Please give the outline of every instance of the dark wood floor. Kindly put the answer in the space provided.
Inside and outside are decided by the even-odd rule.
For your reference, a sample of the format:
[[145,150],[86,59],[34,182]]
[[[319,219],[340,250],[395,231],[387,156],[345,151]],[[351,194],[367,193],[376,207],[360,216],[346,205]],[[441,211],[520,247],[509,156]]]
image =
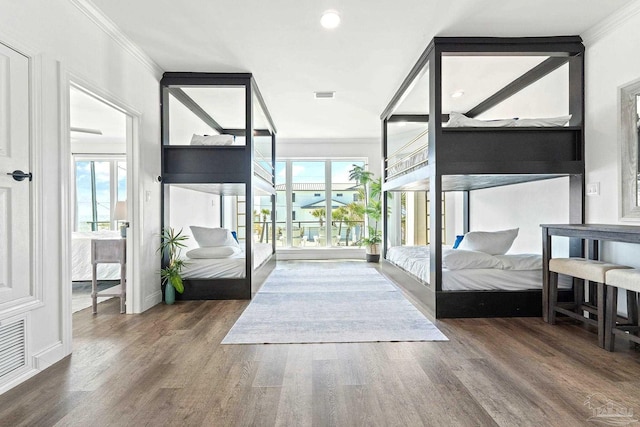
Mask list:
[[640,415],[640,352],[619,341],[615,354],[597,348],[595,333],[568,321],[554,327],[537,318],[447,320],[436,323],[451,342],[315,344],[279,345],[219,345],[222,339],[246,306],[247,301],[189,301],[170,306],[160,305],[141,315],[119,315],[118,300],[105,301],[94,318],[88,309],[74,314],[74,354],[0,397],[0,425],[5,426],[201,425],[206,426],[246,425],[323,426],[574,426],[592,425],[587,420],[594,413],[585,402],[593,394],[595,399],[607,398]]

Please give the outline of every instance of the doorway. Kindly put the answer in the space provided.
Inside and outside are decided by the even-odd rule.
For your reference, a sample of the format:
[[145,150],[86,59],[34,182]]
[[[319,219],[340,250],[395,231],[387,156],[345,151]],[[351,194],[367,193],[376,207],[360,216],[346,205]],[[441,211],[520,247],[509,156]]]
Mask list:
[[[72,312],[92,316],[92,290],[93,266],[91,262],[92,242],[96,240],[109,240],[126,239],[127,261],[131,258],[131,241],[127,238],[132,210],[130,205],[132,186],[130,170],[133,132],[132,117],[126,111],[83,87],[72,82],[69,89],[70,156],[71,178],[69,207],[71,231],[71,255],[70,260],[71,280]],[[120,264],[112,263],[97,264],[97,290],[101,293],[114,294],[117,287],[125,282],[127,299],[126,312],[132,313],[132,262],[127,262],[126,275],[122,283]],[[113,296],[98,297],[98,313],[100,313],[100,303]]]

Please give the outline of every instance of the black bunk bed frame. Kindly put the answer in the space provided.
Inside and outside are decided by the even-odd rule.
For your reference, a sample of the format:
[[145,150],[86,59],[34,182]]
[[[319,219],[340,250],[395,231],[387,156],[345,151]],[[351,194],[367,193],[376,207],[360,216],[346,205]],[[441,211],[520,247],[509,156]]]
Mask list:
[[[271,215],[271,231],[272,255],[254,271],[253,264],[253,228],[254,190],[258,189],[271,195],[271,212],[275,213],[275,158],[276,128],[256,83],[251,73],[165,72],[161,81],[161,117],[162,151],[161,157],[162,173],[160,179],[163,184],[219,184],[219,195],[237,195],[240,190],[245,197],[245,231],[245,278],[184,279],[184,293],[175,295],[178,300],[241,299],[251,299],[275,266],[275,214]],[[170,145],[169,118],[169,98],[170,94],[208,125],[220,133],[246,137],[244,146],[228,145],[205,146],[201,145]],[[185,87],[208,87],[231,86],[245,88],[245,129],[225,129],[187,94],[180,88]],[[271,183],[256,175],[254,166],[254,136],[271,136]],[[268,123],[268,129],[254,129],[254,103],[257,99]],[[169,223],[167,195],[162,191],[162,227]]]
[[[579,36],[549,37],[496,38],[492,37],[435,37],[405,79],[382,114],[382,148],[383,192],[425,190],[430,191],[430,280],[429,285],[407,278],[407,289],[426,305],[436,318],[541,316],[542,290],[510,291],[442,291],[442,191],[464,191],[464,232],[469,231],[469,191],[479,189],[564,176],[568,176],[570,184],[570,223],[584,223],[584,47]],[[568,127],[528,128],[446,128],[441,124],[448,119],[442,112],[442,56],[447,55],[546,55],[550,57],[466,113],[467,117],[474,117],[489,109],[568,62],[569,74],[569,112],[572,116]],[[428,122],[428,165],[389,180],[386,176],[387,142],[387,123],[399,121],[417,121]],[[429,70],[429,115],[393,115],[394,110],[414,81],[427,66]],[[573,239],[570,243],[570,256],[581,256],[583,252],[582,242]],[[387,257],[387,229],[386,216],[383,231],[383,256]],[[561,300],[569,300],[572,291],[560,291]],[[387,197],[383,197],[383,212],[387,212]]]

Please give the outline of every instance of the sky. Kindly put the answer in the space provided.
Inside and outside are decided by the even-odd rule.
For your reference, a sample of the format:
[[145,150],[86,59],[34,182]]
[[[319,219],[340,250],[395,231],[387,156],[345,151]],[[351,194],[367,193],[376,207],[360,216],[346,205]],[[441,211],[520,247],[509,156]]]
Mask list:
[[[292,175],[294,183],[324,183],[325,179],[325,165],[324,161],[292,161]],[[353,167],[354,164],[363,165],[363,161],[332,161],[332,182],[337,183],[346,183],[350,182],[349,177],[349,172]],[[284,184],[286,175],[285,169],[286,163],[282,161],[276,163],[276,184]]]
[[[76,161],[76,188],[77,210],[77,231],[87,231],[91,230],[91,225],[87,223],[92,221],[91,171],[91,161]],[[106,160],[104,161],[95,161],[96,194],[98,221],[109,221],[111,216],[111,208],[110,181],[111,177],[110,168],[111,161]],[[118,171],[118,200],[126,200],[126,163],[120,160]]]

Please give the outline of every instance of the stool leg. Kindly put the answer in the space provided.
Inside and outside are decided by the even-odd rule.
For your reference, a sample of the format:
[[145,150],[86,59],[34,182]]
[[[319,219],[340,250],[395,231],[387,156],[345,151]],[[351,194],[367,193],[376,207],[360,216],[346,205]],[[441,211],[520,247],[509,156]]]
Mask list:
[[573,283],[574,298],[575,308],[575,312],[582,315],[582,307],[584,303],[584,281],[580,280],[581,279],[574,278]]
[[634,325],[638,325],[638,307],[637,302],[636,293],[630,290],[626,290],[627,303],[628,323]]
[[97,264],[94,263],[92,266],[92,290],[91,294],[92,300],[92,312],[93,314],[97,314],[97,291],[98,293],[97,286]]
[[549,314],[548,316],[550,325],[556,323],[556,308],[558,297],[558,273],[554,272],[550,272],[549,279]]
[[615,343],[615,335],[613,330],[616,326],[617,312],[617,287],[611,286],[607,286],[606,306],[605,337],[604,348],[608,351],[614,351]]
[[602,283],[597,283],[597,299],[598,297],[597,313],[598,342],[599,347],[604,348],[605,340],[605,285]]

